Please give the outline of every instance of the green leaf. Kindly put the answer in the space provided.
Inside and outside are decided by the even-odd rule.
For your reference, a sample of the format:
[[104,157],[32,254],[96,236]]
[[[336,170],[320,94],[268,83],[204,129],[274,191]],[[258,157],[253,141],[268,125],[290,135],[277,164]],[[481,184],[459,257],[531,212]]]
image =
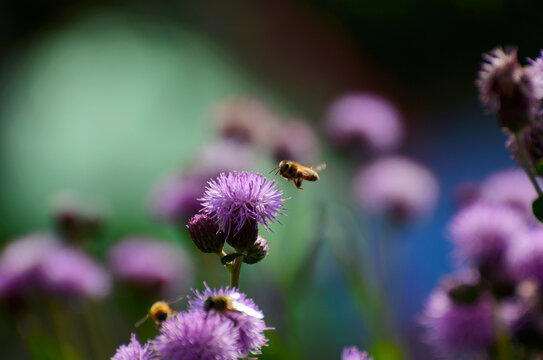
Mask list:
[[537,219],[541,222],[543,222],[543,196],[539,196],[532,204],[532,209],[533,213]]
[[231,253],[221,258],[221,262],[224,266],[225,265],[231,262],[237,258],[237,257],[244,256],[244,254],[242,253]]

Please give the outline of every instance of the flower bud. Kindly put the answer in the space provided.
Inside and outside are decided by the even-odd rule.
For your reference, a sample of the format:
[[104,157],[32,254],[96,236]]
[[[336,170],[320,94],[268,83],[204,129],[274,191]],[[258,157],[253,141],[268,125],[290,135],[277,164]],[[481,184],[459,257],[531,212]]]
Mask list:
[[253,264],[258,262],[264,259],[268,255],[269,249],[268,243],[262,236],[258,236],[255,242],[247,251],[247,255],[245,256],[243,261],[248,264]]
[[238,232],[234,235],[230,234],[227,238],[226,241],[239,252],[243,252],[248,249],[255,244],[258,234],[258,227],[257,222],[249,217]]
[[223,249],[225,238],[224,232],[220,231],[218,225],[208,216],[201,214],[196,214],[191,218],[187,227],[190,233],[192,239],[198,249],[205,253],[218,253]]

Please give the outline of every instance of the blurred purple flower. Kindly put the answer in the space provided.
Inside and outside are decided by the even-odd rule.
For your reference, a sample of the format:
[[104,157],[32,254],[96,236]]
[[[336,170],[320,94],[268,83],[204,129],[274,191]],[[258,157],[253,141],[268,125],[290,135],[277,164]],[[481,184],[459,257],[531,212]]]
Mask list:
[[4,249],[0,258],[0,296],[4,297],[9,296],[17,296],[24,292],[35,290],[39,283],[39,276],[41,264],[44,258],[50,253],[57,250],[60,246],[58,239],[50,235],[42,233],[35,233],[16,239],[8,244]]
[[409,159],[397,156],[391,156],[378,159],[369,165],[360,169],[354,179],[354,190],[356,198],[365,209],[372,213],[384,213],[395,219],[403,221],[414,218],[432,210],[438,197],[439,187],[436,177],[429,169]]
[[532,202],[537,198],[537,194],[525,172],[517,167],[496,172],[485,179],[481,185],[480,200],[489,202],[505,204],[522,211],[529,219],[536,220],[532,213]]
[[280,122],[273,112],[259,99],[239,97],[226,100],[215,106],[212,117],[220,133],[225,137],[244,142],[252,143],[266,147],[269,147],[269,135],[275,132],[280,125]]
[[194,269],[192,261],[179,246],[148,237],[141,236],[127,237],[109,249],[108,261],[113,273],[121,279],[140,286],[154,290],[158,289],[166,296],[171,296],[187,290],[190,286],[193,279]]
[[273,145],[272,151],[275,157],[279,161],[288,159],[307,164],[313,162],[318,158],[319,148],[318,139],[312,127],[306,122],[299,120],[290,120],[281,126],[280,130],[274,137],[272,147]]
[[150,349],[149,344],[141,345],[137,339],[135,334],[132,334],[130,343],[127,345],[121,345],[117,350],[115,354],[110,360],[152,360],[156,358]]
[[341,360],[373,360],[373,358],[368,356],[367,352],[360,352],[358,348],[353,346],[354,347],[347,347],[343,349],[341,357]]
[[74,296],[87,297],[95,299],[99,299],[103,298],[109,294],[111,287],[111,280],[107,272],[98,264],[81,251],[75,248],[63,247],[49,253],[45,256],[40,264],[40,270],[41,284],[46,292],[51,294],[61,296]]
[[328,109],[325,127],[328,134],[336,144],[342,147],[348,147],[352,145],[362,145],[373,151],[390,151],[398,148],[403,137],[403,128],[401,116],[393,104],[388,100],[377,95],[368,93],[351,93],[343,96],[336,100]]
[[[246,313],[238,311],[228,311],[218,314],[226,320],[231,322],[239,334],[237,337],[239,350],[240,354],[245,357],[250,353],[255,354],[260,354],[261,346],[266,346],[268,341],[263,332],[265,330],[271,330],[271,328],[267,328],[262,318],[256,317]],[[243,306],[243,307],[248,308],[257,313],[261,313],[259,309],[253,301],[235,289],[227,287],[216,290],[209,288],[205,283],[205,289],[203,293],[193,290],[195,296],[189,299],[189,309],[193,311],[206,311],[205,303],[208,298],[218,296],[230,298]]]
[[205,179],[198,176],[190,176],[179,174],[169,176],[158,183],[151,192],[150,201],[150,210],[154,217],[161,221],[179,223],[185,223],[187,219],[199,211],[200,205],[197,199],[203,195]]
[[527,223],[521,212],[502,204],[476,203],[463,209],[456,214],[449,226],[449,232],[451,239],[456,246],[456,252],[462,259],[474,262],[479,264],[484,263],[500,263],[507,247],[518,233],[527,229]]
[[238,345],[238,334],[233,323],[216,314],[209,314],[203,311],[192,311],[180,313],[162,324],[161,332],[156,339],[152,341],[152,348],[160,359],[177,360],[233,360],[239,358]]
[[539,284],[543,284],[543,228],[538,228],[519,234],[511,243],[507,257],[509,268],[517,280],[536,280]]
[[254,220],[261,224],[270,232],[269,223],[276,221],[277,215],[284,215],[283,201],[282,192],[275,187],[275,181],[268,180],[263,175],[246,172],[231,172],[227,175],[223,173],[215,180],[208,181],[205,193],[201,199],[204,213],[218,221],[220,227],[230,236],[230,230],[235,235],[239,232],[247,221]]
[[481,297],[470,303],[462,303],[453,301],[443,289],[437,288],[430,296],[427,302],[421,319],[421,323],[426,329],[427,341],[441,351],[450,355],[455,355],[463,353],[467,353],[483,349],[492,344],[495,338],[492,299]]
[[533,89],[535,97],[539,99],[543,99],[543,50],[540,51],[540,56],[535,59],[531,60],[531,59],[528,60],[530,64],[527,69],[532,80]]

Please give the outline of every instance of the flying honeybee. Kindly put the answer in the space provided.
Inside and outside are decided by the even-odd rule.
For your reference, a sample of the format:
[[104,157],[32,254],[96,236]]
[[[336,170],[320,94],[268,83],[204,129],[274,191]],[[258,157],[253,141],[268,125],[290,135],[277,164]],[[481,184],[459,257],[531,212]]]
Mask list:
[[319,176],[318,171],[324,170],[326,168],[326,164],[322,164],[315,166],[308,167],[295,162],[290,160],[282,160],[278,165],[278,166],[271,171],[278,170],[277,172],[284,178],[290,181],[293,181],[296,186],[298,190],[302,190],[301,185],[304,180],[311,181],[313,182],[319,180]]
[[159,329],[164,321],[168,319],[177,314],[177,312],[172,309],[170,305],[182,299],[181,297],[180,299],[170,302],[162,301],[158,301],[153,303],[147,315],[137,322],[135,325],[137,327],[141,326],[148,318],[151,318],[155,323]]
[[250,316],[260,319],[264,318],[263,313],[252,308],[237,301],[241,295],[238,293],[231,293],[233,294],[222,296],[221,295],[215,296],[211,296],[207,297],[204,303],[204,309],[209,312],[210,311],[215,311],[224,314],[228,312],[236,312],[243,313]]

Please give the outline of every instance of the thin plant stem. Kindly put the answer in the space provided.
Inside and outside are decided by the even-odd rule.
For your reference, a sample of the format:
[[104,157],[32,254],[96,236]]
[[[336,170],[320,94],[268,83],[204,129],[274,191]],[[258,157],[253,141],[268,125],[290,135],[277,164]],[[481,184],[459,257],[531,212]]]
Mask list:
[[227,267],[230,273],[230,283],[231,287],[235,287],[239,290],[240,277],[241,269],[243,258],[244,257],[240,256],[235,259],[231,265],[231,266]]
[[540,187],[537,181],[529,164],[529,157],[523,142],[520,137],[520,132],[515,132],[514,136],[517,147],[519,158],[519,163],[524,169],[526,173],[533,185],[538,195],[539,196],[543,196],[543,192]]

